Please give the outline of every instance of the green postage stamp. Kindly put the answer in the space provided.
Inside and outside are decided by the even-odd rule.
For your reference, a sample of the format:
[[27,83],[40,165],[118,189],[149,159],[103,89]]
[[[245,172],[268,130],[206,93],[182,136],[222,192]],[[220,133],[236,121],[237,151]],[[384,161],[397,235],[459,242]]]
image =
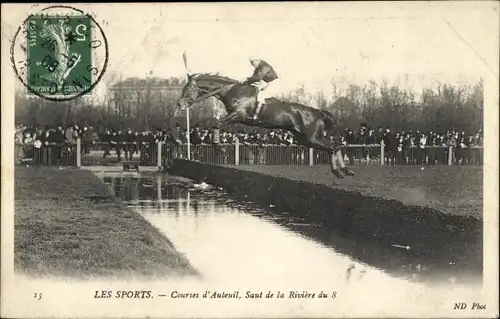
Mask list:
[[92,82],[92,70],[87,66],[91,65],[91,41],[92,31],[90,25],[90,18],[85,16],[66,17],[54,16],[32,15],[28,20],[29,29],[28,36],[27,58],[32,62],[28,68],[27,80],[30,87],[37,92],[53,92],[60,89],[64,93],[71,94],[80,93],[88,89]]
[[[35,95],[53,100],[69,100],[85,94],[91,91],[99,81],[106,68],[108,55],[107,42],[102,29],[93,18],[77,9],[66,7],[57,6],[47,8],[38,13],[29,15],[20,28],[13,43],[14,50],[12,50],[13,63],[16,73],[28,90],[28,95]],[[15,50],[18,45],[20,50]]]

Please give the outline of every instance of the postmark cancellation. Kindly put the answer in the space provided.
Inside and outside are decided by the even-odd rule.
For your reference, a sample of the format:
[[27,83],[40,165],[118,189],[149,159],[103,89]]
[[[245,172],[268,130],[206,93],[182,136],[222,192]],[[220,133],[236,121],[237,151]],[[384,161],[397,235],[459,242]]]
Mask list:
[[53,6],[29,15],[17,31],[13,40],[11,50],[11,61],[16,75],[26,88],[28,95],[35,95],[46,99],[59,101],[70,100],[89,93],[99,82],[106,69],[108,61],[108,47],[107,40],[101,27],[92,16],[78,9],[64,6]]

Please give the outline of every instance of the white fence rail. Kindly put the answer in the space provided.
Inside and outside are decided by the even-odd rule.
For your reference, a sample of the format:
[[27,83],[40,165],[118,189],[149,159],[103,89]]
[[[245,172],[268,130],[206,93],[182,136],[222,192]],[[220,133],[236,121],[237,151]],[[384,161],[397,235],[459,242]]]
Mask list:
[[[37,147],[33,145],[16,145],[16,159],[18,163],[49,166],[53,165],[78,167],[96,165],[107,165],[123,161],[139,161],[141,165],[162,167],[168,165],[176,158],[190,159],[196,161],[213,164],[242,165],[296,165],[309,166],[329,164],[329,156],[327,152],[297,145],[254,145],[237,142],[233,144],[209,144],[191,145],[190,150],[186,144],[176,145],[168,143],[110,143],[98,142],[91,144],[82,144],[79,138],[75,144],[48,144]],[[450,146],[409,147],[390,151],[382,144],[374,145],[349,145],[343,148],[343,154],[348,165],[375,163],[382,165],[394,164],[399,165],[430,165],[434,164],[447,165],[482,165],[483,159],[483,147],[458,148]]]

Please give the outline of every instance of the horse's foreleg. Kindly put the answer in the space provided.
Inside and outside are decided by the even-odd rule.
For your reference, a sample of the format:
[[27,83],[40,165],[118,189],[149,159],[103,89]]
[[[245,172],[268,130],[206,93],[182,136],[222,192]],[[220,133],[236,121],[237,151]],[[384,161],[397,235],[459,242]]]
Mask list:
[[227,125],[232,123],[233,122],[237,121],[239,114],[235,112],[234,112],[223,117],[218,120],[217,127],[220,128]]

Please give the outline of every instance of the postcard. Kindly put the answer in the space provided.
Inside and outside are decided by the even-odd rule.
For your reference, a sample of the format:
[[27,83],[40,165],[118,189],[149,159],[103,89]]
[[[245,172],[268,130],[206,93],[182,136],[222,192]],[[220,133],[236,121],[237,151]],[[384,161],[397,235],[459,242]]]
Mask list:
[[352,2],[144,3],[2,4],[2,105],[1,316],[11,318],[352,318],[404,317],[498,318],[498,218],[499,2]]

